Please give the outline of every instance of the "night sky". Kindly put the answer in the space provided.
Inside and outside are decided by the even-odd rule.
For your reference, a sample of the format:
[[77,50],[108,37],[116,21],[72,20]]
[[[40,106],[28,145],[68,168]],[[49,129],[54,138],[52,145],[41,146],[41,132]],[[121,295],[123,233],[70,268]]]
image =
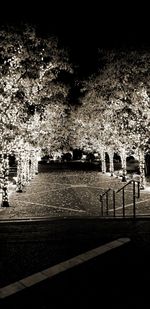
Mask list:
[[141,48],[150,46],[149,10],[144,4],[133,4],[126,2],[119,3],[104,1],[90,1],[89,3],[81,1],[79,3],[76,1],[50,1],[41,1],[38,3],[31,1],[26,1],[18,3],[13,2],[12,6],[5,5],[1,19],[1,24],[11,23],[16,24],[28,22],[37,26],[40,33],[45,35],[50,34],[57,35],[62,45],[68,47],[70,51],[70,56],[73,63],[78,65],[78,74],[81,79],[86,77],[97,69],[97,54],[98,48],[126,48],[127,51],[129,47]]

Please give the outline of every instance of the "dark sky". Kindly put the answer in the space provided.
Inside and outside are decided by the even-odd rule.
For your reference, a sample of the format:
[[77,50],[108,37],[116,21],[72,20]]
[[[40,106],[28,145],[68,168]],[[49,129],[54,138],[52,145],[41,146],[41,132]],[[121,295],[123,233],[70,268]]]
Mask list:
[[145,6],[143,1],[132,5],[126,1],[120,1],[120,4],[114,1],[85,1],[69,0],[71,1],[44,0],[33,2],[32,0],[26,1],[13,2],[4,4],[1,8],[1,23],[7,20],[16,22],[19,21],[28,21],[37,23],[45,32],[56,32],[67,39],[71,43],[78,42],[82,45],[89,42],[101,45],[108,45],[127,44],[131,42],[139,44],[149,41],[149,9]]
[[7,22],[16,24],[22,22],[29,22],[37,25],[40,32],[44,33],[55,34],[57,35],[63,44],[70,47],[72,60],[79,65],[81,74],[85,75],[95,70],[97,63],[97,49],[103,47],[109,48],[114,47],[122,47],[128,49],[128,47],[133,46],[137,48],[142,48],[142,46],[150,46],[150,40],[148,8],[140,3],[132,4],[126,1],[119,4],[113,1],[91,1],[87,2],[79,1],[43,1],[34,2],[32,1],[22,1],[18,4],[13,1],[11,6],[6,3],[1,19],[2,24]]

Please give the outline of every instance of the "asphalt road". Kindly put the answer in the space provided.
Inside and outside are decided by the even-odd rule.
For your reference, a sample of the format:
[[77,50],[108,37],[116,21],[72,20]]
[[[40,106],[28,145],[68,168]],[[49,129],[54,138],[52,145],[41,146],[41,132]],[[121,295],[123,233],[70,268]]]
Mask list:
[[97,302],[107,304],[111,303],[125,308],[125,305],[141,303],[146,300],[148,296],[150,269],[149,263],[150,257],[150,221],[118,220],[115,221],[99,219],[72,218],[35,222],[0,223],[0,246],[1,250],[0,259],[0,283],[2,287],[42,270],[59,263],[84,252],[121,237],[130,237],[131,242],[120,248],[115,249],[79,266],[73,268],[48,280],[46,280],[34,286],[16,294],[2,301],[2,308],[25,308],[29,307],[44,308],[57,308],[63,305],[68,308],[84,306],[87,308],[95,308]]
[[107,306],[117,306],[121,308],[129,308],[128,306],[132,305],[132,308],[140,306],[141,308],[145,308],[144,304],[149,301],[149,279],[150,271],[146,269],[146,267],[132,261],[130,263],[126,262],[123,256],[127,256],[128,245],[125,247],[104,255],[91,261],[67,271],[52,278],[44,281],[34,286],[16,294],[8,298],[2,302],[2,308],[11,308],[15,309],[22,308],[37,308],[42,309],[47,308],[58,308],[62,307],[67,308],[107,308]]
[[113,226],[114,231],[110,230],[110,225],[109,221],[102,221],[98,219],[91,220],[93,218],[85,219],[79,219],[74,218],[70,219],[63,219],[43,221],[35,221],[11,223],[0,223],[0,239],[1,255],[0,259],[1,261],[0,274],[1,272],[0,281],[0,286],[8,284],[30,274],[55,264],[88,250],[114,239],[115,239],[121,235],[119,225],[122,226],[122,233],[124,231],[123,235],[128,235],[127,228],[128,224],[126,222],[124,227],[118,221],[118,224]]

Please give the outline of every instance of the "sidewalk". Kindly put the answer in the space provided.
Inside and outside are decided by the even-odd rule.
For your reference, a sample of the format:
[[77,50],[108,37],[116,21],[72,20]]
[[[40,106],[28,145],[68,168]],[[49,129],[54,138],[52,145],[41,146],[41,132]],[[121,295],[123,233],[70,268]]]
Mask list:
[[[74,217],[93,216],[97,217],[101,216],[101,211],[100,194],[109,188],[115,189],[116,190],[124,185],[119,178],[112,177],[108,174],[105,175],[96,171],[91,171],[59,170],[53,171],[48,164],[47,166],[39,166],[40,172],[31,181],[29,185],[24,188],[24,192],[20,193],[15,192],[15,186],[10,183],[9,194],[9,201],[10,207],[6,208],[0,207],[0,220],[19,219],[42,218],[47,217],[54,218],[76,216]],[[150,215],[150,187],[147,187],[146,190],[141,191],[141,197],[137,201],[136,205],[137,215],[144,215],[142,214]],[[132,215],[133,199],[132,185],[129,185],[125,191],[126,215]],[[117,214],[122,216],[122,191],[117,196],[116,204]],[[113,216],[112,194],[112,190],[110,194],[109,212],[109,216]]]

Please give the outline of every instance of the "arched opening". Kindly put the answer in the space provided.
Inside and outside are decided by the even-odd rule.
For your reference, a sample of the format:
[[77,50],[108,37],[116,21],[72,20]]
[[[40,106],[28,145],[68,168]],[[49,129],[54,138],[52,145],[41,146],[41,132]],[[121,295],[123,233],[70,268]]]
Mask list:
[[113,160],[114,164],[114,169],[115,171],[120,170],[121,170],[122,167],[121,162],[121,158],[119,154],[115,153],[114,154]]
[[150,153],[146,153],[145,158],[145,174],[146,176],[150,176]]
[[17,165],[16,156],[14,154],[10,154],[8,158],[9,158],[9,181],[10,181],[14,183],[15,183],[14,178],[15,177],[17,176]]
[[110,170],[110,159],[108,154],[106,151],[105,156],[106,168],[106,172],[109,172]]
[[139,166],[139,161],[137,159],[136,160],[134,156],[128,156],[126,159],[126,167],[127,173],[132,174],[132,173],[136,173],[138,174],[140,173]]

